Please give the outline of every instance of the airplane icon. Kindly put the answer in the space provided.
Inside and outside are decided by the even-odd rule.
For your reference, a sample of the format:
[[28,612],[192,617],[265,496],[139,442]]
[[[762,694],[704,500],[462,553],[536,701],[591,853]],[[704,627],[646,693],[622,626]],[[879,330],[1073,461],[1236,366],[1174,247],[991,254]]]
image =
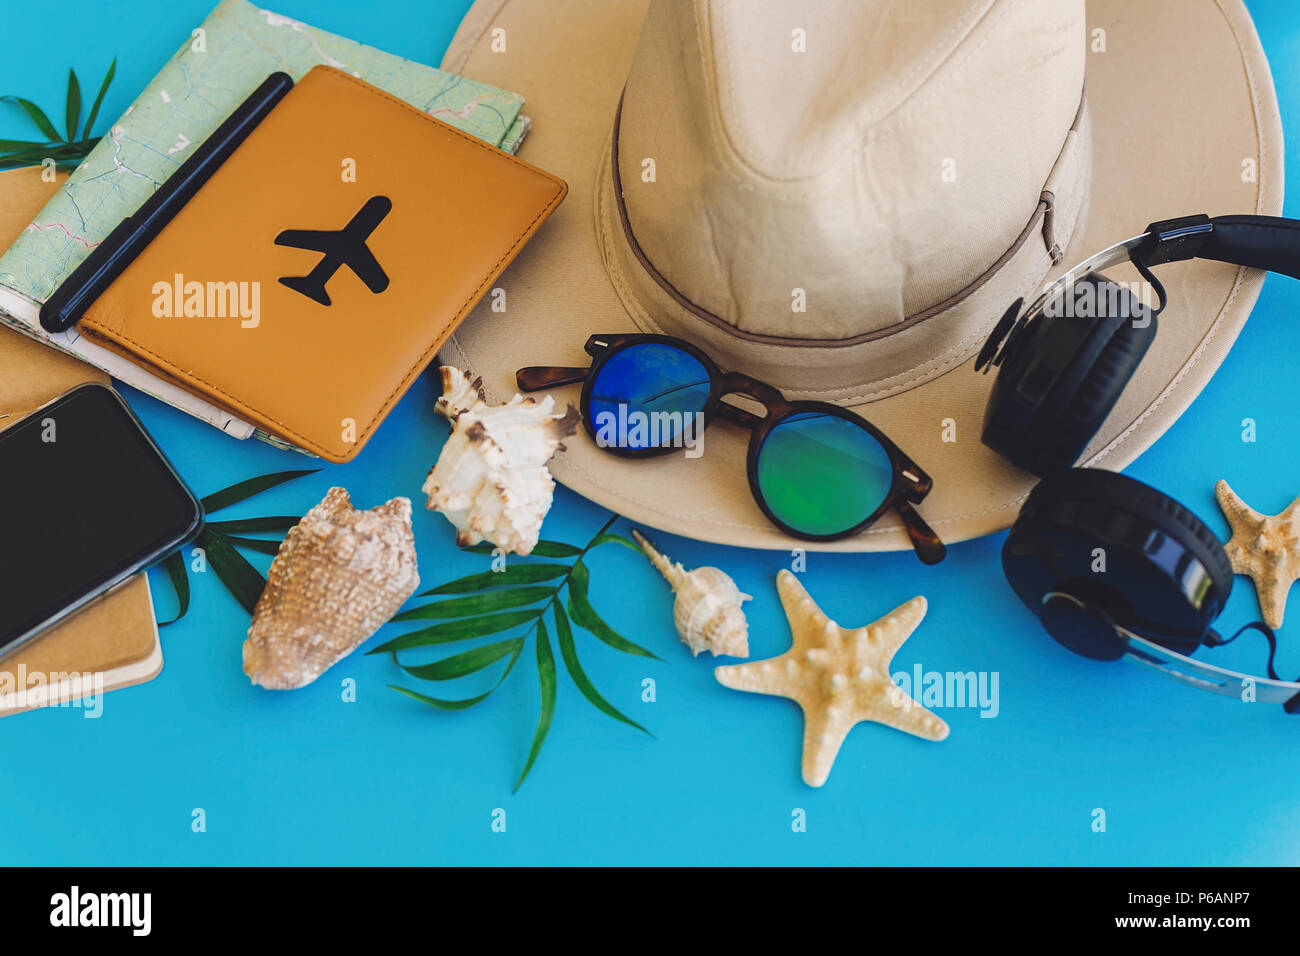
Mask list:
[[325,287],[341,266],[346,265],[374,293],[381,293],[389,286],[389,279],[367,245],[368,238],[393,208],[391,200],[383,195],[370,198],[348,224],[339,230],[284,230],[274,240],[275,244],[319,252],[323,255],[318,265],[306,276],[280,277],[279,282],[325,306],[332,305]]

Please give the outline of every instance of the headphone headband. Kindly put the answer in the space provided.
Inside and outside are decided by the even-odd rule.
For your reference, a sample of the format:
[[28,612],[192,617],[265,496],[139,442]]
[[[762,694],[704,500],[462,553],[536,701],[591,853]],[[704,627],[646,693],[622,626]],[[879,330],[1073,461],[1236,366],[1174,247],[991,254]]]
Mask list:
[[1147,265],[1156,265],[1195,258],[1205,259],[1280,273],[1300,279],[1300,221],[1276,217],[1249,215],[1230,215],[1213,218],[1202,214],[1153,223],[1147,229],[1144,242],[1137,251]]
[[1232,697],[1240,697],[1248,685],[1253,685],[1255,701],[1259,703],[1281,704],[1288,713],[1294,714],[1300,711],[1300,682],[1289,682],[1270,677],[1250,675],[1225,668],[1181,654],[1121,628],[1121,633],[1128,638],[1124,658],[1147,666],[1164,676],[1215,694]]
[[1205,213],[1150,223],[1144,232],[1113,245],[1073,267],[1045,289],[1022,314],[1023,300],[1017,299],[998,322],[976,360],[975,370],[984,372],[1001,364],[1016,333],[1044,309],[1056,294],[1092,273],[1131,261],[1156,288],[1161,300],[1157,315],[1164,307],[1164,290],[1149,267],[1197,258],[1276,272],[1300,279],[1300,220],[1252,215],[1230,215],[1211,218]]

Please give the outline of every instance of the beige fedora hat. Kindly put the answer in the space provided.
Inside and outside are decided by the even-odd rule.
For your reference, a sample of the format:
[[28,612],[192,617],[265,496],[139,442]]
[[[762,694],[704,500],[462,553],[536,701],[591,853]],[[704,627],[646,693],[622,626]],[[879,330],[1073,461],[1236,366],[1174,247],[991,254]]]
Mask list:
[[[979,441],[990,378],[974,373],[972,358],[1013,299],[1033,296],[1064,269],[1160,220],[1195,213],[1281,213],[1283,136],[1269,68],[1248,14],[1239,0],[986,0],[477,0],[442,61],[444,68],[524,93],[535,125],[520,155],[569,181],[569,199],[504,276],[505,313],[481,306],[449,342],[442,359],[482,377],[490,398],[506,400],[522,365],[586,365],[583,346],[590,333],[657,332],[688,338],[723,366],[770,382],[788,395],[850,406],[892,437],[935,481],[919,512],[947,543],[1007,528],[1035,479],[1004,461]],[[628,460],[602,451],[581,432],[551,466],[558,481],[635,521],[684,536],[756,549],[809,546],[771,526],[751,497],[746,479],[747,432],[720,422],[706,435],[704,456]],[[1119,470],[1152,444],[1189,405],[1223,360],[1258,296],[1264,274],[1230,265],[1197,261],[1161,267],[1169,298],[1159,335],[1126,392],[1083,457],[1087,464]],[[859,536],[810,546],[840,552],[909,548],[900,523],[890,514]],[[570,385],[555,397],[577,403],[578,388]]]

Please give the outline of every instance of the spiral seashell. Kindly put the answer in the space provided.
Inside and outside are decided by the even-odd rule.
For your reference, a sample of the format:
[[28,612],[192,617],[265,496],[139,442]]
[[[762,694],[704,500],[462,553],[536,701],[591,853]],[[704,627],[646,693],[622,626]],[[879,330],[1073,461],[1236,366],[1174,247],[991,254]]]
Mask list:
[[681,639],[696,657],[702,651],[709,651],[715,656],[748,657],[748,624],[741,605],[752,597],[741,592],[731,577],[716,567],[702,567],[688,572],[680,563],[673,562],[655,548],[639,531],[633,530],[632,535],[654,565],[670,584],[676,596],[674,604],[674,623]]
[[267,585],[256,606],[243,651],[244,670],[254,684],[277,690],[295,689],[311,683],[327,669],[354,650],[391,618],[419,584],[409,498],[399,497],[366,512],[352,507],[347,491],[336,486],[288,532],[270,568]]
[[562,440],[576,432],[579,414],[571,405],[557,415],[553,397],[547,396],[540,403],[517,395],[505,406],[486,403],[479,379],[471,383],[460,369],[444,365],[441,369],[443,392],[436,409],[452,422],[453,431],[423,486],[428,508],[443,513],[457,529],[457,543],[466,547],[486,540],[509,552],[526,555],[536,546],[543,520],[552,505],[554,481],[545,465],[562,446]]

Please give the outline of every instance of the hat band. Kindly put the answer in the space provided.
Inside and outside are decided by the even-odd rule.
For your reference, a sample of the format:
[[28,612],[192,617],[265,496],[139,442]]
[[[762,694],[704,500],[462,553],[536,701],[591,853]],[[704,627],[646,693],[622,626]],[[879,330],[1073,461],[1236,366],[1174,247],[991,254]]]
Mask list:
[[949,298],[881,329],[842,339],[781,337],[744,331],[689,299],[658,269],[637,240],[625,205],[618,159],[621,99],[597,174],[596,227],[605,269],[630,316],[642,331],[680,336],[700,345],[725,366],[761,378],[795,397],[854,404],[876,400],[906,391],[947,372],[972,356],[1008,305],[1018,297],[1036,295],[1050,269],[1060,261],[1084,205],[1091,170],[1090,129],[1085,94],[1035,210],[1016,240],[984,273]]

